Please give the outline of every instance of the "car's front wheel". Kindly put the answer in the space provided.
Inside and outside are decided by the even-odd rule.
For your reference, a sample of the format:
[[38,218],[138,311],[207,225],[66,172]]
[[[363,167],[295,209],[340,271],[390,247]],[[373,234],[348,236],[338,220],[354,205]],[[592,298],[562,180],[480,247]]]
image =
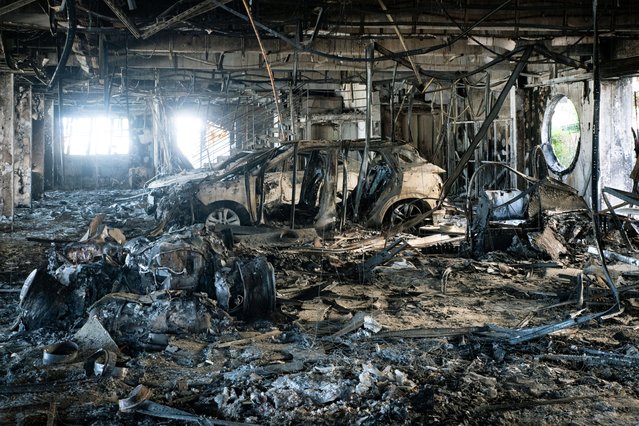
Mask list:
[[250,223],[250,218],[247,212],[241,208],[236,208],[226,205],[220,205],[216,206],[213,206],[210,211],[205,220],[206,227],[214,227],[217,225],[230,225],[234,226],[247,225]]

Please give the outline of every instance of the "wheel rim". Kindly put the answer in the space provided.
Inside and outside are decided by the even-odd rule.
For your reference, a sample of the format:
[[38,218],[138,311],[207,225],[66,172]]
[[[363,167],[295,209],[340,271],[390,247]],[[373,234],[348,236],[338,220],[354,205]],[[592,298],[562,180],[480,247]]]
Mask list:
[[[412,219],[422,214],[421,209],[417,205],[410,203],[406,203],[398,205],[394,208],[391,214],[391,225],[397,225],[403,223]],[[411,232],[417,229],[419,225],[416,225],[406,230],[412,231]]]
[[224,225],[241,225],[240,218],[236,212],[229,208],[223,207],[215,210],[209,214],[205,222],[206,226],[214,226],[219,224]]

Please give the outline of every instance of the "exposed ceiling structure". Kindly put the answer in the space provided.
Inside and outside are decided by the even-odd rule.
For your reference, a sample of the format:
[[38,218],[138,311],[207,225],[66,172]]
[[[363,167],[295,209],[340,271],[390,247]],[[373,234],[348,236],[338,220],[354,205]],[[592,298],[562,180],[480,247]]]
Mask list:
[[[336,84],[365,81],[366,62],[373,60],[374,81],[411,79],[424,88],[431,78],[453,81],[471,71],[482,70],[489,65],[494,72],[510,71],[522,45],[535,44],[546,49],[535,50],[530,64],[558,63],[551,76],[546,68],[530,65],[528,77],[532,83],[568,72],[588,71],[591,63],[593,27],[592,2],[578,0],[521,2],[516,0],[471,2],[465,1],[382,1],[373,2],[293,1],[266,1],[252,2],[207,0],[170,2],[102,1],[95,0],[46,4],[41,1],[5,1],[0,8],[0,24],[4,61],[0,70],[22,70],[24,77],[43,90],[59,77],[68,102],[76,96],[99,103],[116,94],[114,102],[123,102],[119,94],[126,93],[133,104],[138,96],[161,91],[167,95],[207,98],[212,102],[261,102],[273,97],[268,68],[278,90],[284,92],[290,87],[305,87],[314,90],[331,90]],[[611,60],[626,40],[635,40],[639,35],[635,18],[639,12],[636,1],[601,1],[598,8],[598,29],[601,39],[603,61]],[[366,58],[366,47],[372,44],[376,46],[373,58]],[[75,35],[73,42],[66,43],[69,34]]]

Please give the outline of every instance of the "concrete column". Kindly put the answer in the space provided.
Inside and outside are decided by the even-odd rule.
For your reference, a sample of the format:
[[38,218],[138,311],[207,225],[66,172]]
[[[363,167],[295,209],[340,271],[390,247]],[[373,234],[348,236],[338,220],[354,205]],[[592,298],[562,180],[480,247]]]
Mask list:
[[53,135],[53,146],[52,153],[53,161],[52,163],[53,179],[52,183],[55,189],[65,188],[65,162],[63,133],[62,122],[64,102],[63,95],[61,88],[61,81],[58,84],[58,94],[56,102],[57,106],[54,110]]
[[13,167],[14,176],[13,180],[14,192],[14,203],[16,207],[31,207],[31,199],[32,181],[31,177],[32,169],[31,165],[32,161],[32,111],[31,86],[26,86],[20,85],[15,87],[15,134],[14,138]]
[[162,141],[165,135],[162,121],[164,117],[160,110],[162,110],[159,98],[153,97],[151,105],[153,142],[153,163],[155,174],[161,174],[164,170],[164,165],[162,153]]
[[13,220],[14,209],[13,196],[13,156],[14,124],[13,87],[14,83],[13,74],[7,73],[0,73],[0,193],[1,197],[0,202],[0,216],[9,218]]
[[45,148],[46,144],[45,127],[46,116],[45,112],[46,104],[44,94],[38,93],[32,94],[32,186],[32,199],[36,200],[40,199],[44,192],[45,164]]
[[55,130],[54,121],[54,100],[45,98],[43,117],[44,156],[44,189],[46,190],[53,189],[54,185],[54,158],[53,154],[54,146],[54,128]]

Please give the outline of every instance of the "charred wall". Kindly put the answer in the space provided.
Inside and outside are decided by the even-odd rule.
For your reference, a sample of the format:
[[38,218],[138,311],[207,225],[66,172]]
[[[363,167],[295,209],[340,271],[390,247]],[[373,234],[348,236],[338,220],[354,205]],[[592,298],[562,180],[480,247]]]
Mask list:
[[16,207],[31,207],[31,200],[32,182],[31,178],[32,160],[32,98],[31,85],[15,85],[15,130],[13,156],[14,190],[13,195]]
[[[14,206],[13,201],[13,154],[14,132],[14,109],[12,96],[0,96],[0,196],[0,216],[7,217],[13,217]],[[0,93],[13,94],[13,74],[7,73],[0,73]]]
[[46,120],[52,120],[50,105],[51,107],[51,103],[46,103],[44,94],[33,93],[32,98],[32,167],[31,172],[32,188],[32,196],[34,200],[41,198],[45,188],[45,158],[46,136]]
[[[535,155],[539,158],[541,173],[547,173],[574,187],[589,203],[592,167],[592,129],[593,109],[592,80],[578,82],[558,84],[529,88],[520,91],[523,108],[523,131],[519,134],[524,148],[524,171],[531,175],[535,174],[534,165]],[[602,82],[601,90],[600,141],[600,187],[609,186],[626,190],[631,190],[631,180],[629,176],[634,164],[633,141],[631,130],[634,111],[632,85],[631,79],[619,79]],[[547,169],[547,162],[542,154],[536,151],[542,141],[542,125],[545,112],[552,100],[559,95],[565,95],[574,105],[579,118],[580,128],[580,147],[574,168],[569,173],[558,175]]]
[[[583,196],[589,197],[592,156],[592,94],[590,81],[584,81],[567,84],[558,84],[550,86],[543,86],[525,89],[524,93],[524,114],[525,118],[524,129],[521,135],[524,139],[523,144],[525,151],[525,172],[530,175],[542,176],[549,174],[559,179],[573,187]],[[574,105],[579,118],[581,139],[579,151],[575,166],[571,172],[561,176],[555,174],[548,169],[547,161],[539,149],[542,142],[542,126],[545,112],[553,98],[561,95],[566,96]]]
[[81,156],[65,155],[65,185],[66,189],[84,189],[107,188],[124,188],[128,187],[128,183],[129,165],[130,161],[128,155],[107,155]]

